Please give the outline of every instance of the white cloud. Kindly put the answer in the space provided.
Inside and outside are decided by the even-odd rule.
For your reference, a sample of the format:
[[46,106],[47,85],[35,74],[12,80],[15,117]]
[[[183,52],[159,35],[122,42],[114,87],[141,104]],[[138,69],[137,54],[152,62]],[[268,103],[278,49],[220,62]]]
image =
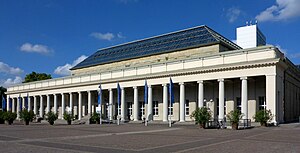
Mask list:
[[120,31],[117,35],[117,37],[121,39],[125,38],[125,35],[124,37]]
[[24,72],[23,70],[19,68],[15,68],[10,66],[9,65],[2,62],[0,62],[0,72],[7,74],[14,75],[19,75],[23,73]]
[[112,33],[107,32],[109,33],[104,33],[94,32],[89,35],[91,36],[98,39],[102,40],[106,40],[111,41],[114,37],[115,39],[115,35]]
[[22,81],[23,81],[21,77],[17,76],[14,78],[15,79],[9,78],[6,80],[4,80],[0,82],[0,86],[7,87],[8,87],[13,85],[22,83]]
[[55,74],[63,76],[66,76],[71,74],[70,68],[71,68],[78,64],[87,58],[87,56],[83,55],[80,56],[80,57],[73,61],[73,63],[71,64],[68,63],[62,66],[58,66],[54,71]]
[[21,51],[26,52],[31,52],[36,53],[47,54],[53,51],[49,48],[50,47],[44,45],[38,44],[24,43],[20,48]]
[[231,8],[227,10],[227,14],[226,15],[229,20],[227,20],[231,23],[235,21],[239,16],[241,14],[241,10],[237,8]]
[[262,12],[258,15],[256,17],[257,20],[260,21],[276,21],[287,20],[296,17],[300,16],[300,0],[276,0],[276,4],[274,5],[273,5]]

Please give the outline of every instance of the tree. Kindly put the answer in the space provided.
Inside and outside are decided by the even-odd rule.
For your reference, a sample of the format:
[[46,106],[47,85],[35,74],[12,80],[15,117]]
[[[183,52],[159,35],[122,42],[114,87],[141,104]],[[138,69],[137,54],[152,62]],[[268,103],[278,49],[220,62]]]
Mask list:
[[43,73],[39,73],[33,72],[31,73],[26,75],[25,77],[25,81],[23,83],[38,81],[50,79],[52,79],[52,76],[49,74]]

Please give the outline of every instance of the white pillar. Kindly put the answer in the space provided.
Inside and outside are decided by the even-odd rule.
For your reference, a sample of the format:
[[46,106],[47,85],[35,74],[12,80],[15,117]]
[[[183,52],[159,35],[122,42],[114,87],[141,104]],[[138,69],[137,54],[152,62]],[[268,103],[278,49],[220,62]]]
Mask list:
[[17,119],[19,119],[20,105],[19,98],[17,98]]
[[277,107],[278,100],[277,99],[277,94],[284,94],[278,91],[278,93],[276,88],[277,84],[276,75],[267,75],[266,78],[266,100],[267,110],[271,110],[271,112],[274,116],[272,120],[272,122],[276,125],[278,124]]
[[50,111],[50,95],[48,93],[47,98],[47,106],[46,113],[49,113]]
[[78,101],[78,120],[81,120],[82,116],[82,96],[81,92],[78,92],[79,95],[78,98],[79,96]]
[[201,108],[204,106],[204,90],[203,81],[201,80],[199,81],[198,82],[198,90],[199,88],[198,93],[198,107]]
[[113,120],[113,90],[111,89],[109,89],[109,107],[108,105],[109,109],[109,119],[112,120]]
[[180,122],[185,122],[185,87],[183,82],[178,84],[180,85]]
[[12,112],[16,113],[14,112],[16,112],[15,107],[16,102],[16,98],[12,98]]
[[91,104],[92,106],[91,101],[91,91],[88,91],[88,116],[90,117],[92,115],[91,112]]
[[8,95],[7,94],[6,106],[6,110],[9,111],[10,111],[10,107],[9,109],[10,105],[9,103],[10,99]]
[[28,111],[31,111],[31,99],[29,95],[28,98]]
[[134,117],[134,121],[138,121],[139,110],[138,103],[138,90],[137,86],[135,86],[133,87],[134,91],[134,112],[133,110]]
[[247,77],[243,77],[241,78],[242,82],[241,95],[241,113],[244,114],[243,119],[248,119],[248,93],[247,95],[248,91],[247,82]]
[[151,85],[148,85],[148,109],[147,113],[148,111],[148,116],[145,118],[149,118],[147,119],[150,120],[152,119],[152,117],[150,118],[148,117],[153,116],[153,106],[152,93],[152,89]]
[[62,99],[61,100],[62,104],[61,109],[61,119],[63,119],[63,115],[65,111],[65,97],[63,92],[61,95]]
[[22,109],[21,112],[24,108],[25,110],[25,103],[26,97],[22,97]]
[[54,94],[54,114],[57,114],[57,96],[58,95]]
[[162,87],[163,85],[163,120],[164,122],[168,121],[168,91],[167,84],[163,84]]
[[44,96],[40,95],[40,114],[39,112],[40,117],[43,117],[44,113],[44,108],[43,105],[44,107],[43,102],[43,97]]
[[224,79],[220,79],[218,80],[219,82],[219,120],[222,121],[224,120]]
[[69,105],[71,112],[72,115],[73,113],[73,96],[71,92],[69,93],[70,99],[69,97],[70,103],[70,107]]
[[37,98],[38,97],[34,96],[34,114],[38,115],[37,114]]
[[121,121],[125,121],[125,90],[122,86],[121,91]]

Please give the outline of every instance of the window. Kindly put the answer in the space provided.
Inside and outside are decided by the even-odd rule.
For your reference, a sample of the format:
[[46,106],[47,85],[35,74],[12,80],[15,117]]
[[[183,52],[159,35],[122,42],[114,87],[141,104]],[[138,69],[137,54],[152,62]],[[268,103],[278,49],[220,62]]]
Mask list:
[[154,116],[158,116],[158,101],[153,101],[153,106],[154,104],[153,110],[153,114]]
[[259,110],[266,110],[266,104],[265,97],[263,96],[259,96]]
[[169,117],[171,115],[173,115],[173,107],[174,103],[171,107],[170,105],[170,101],[168,101],[168,113]]
[[127,109],[128,107],[128,116],[132,116],[133,115],[132,111],[133,113],[132,108],[132,102],[128,102],[127,105],[128,105]]
[[185,115],[188,116],[189,116],[189,101],[190,100],[186,99],[185,108]]
[[141,116],[140,114],[141,117],[145,116],[145,103],[144,102],[140,102],[140,112]]
[[241,111],[241,97],[236,97],[237,107],[238,110]]

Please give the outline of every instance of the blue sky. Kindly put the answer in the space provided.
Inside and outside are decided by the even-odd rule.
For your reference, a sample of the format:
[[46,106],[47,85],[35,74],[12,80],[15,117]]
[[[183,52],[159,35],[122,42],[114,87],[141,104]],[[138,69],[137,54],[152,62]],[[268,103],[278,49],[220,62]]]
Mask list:
[[207,25],[224,36],[231,40],[235,40],[236,28],[245,25],[246,21],[253,21],[258,20],[258,25],[267,38],[267,43],[280,47],[283,52],[296,64],[300,64],[300,53],[297,46],[300,41],[300,0],[294,0],[200,0],[96,0],[0,0],[0,86],[8,86],[21,82],[25,75],[33,71],[47,73],[51,74],[54,77],[61,77],[69,74],[68,69],[88,56],[94,53],[97,49],[165,33],[201,25]]

